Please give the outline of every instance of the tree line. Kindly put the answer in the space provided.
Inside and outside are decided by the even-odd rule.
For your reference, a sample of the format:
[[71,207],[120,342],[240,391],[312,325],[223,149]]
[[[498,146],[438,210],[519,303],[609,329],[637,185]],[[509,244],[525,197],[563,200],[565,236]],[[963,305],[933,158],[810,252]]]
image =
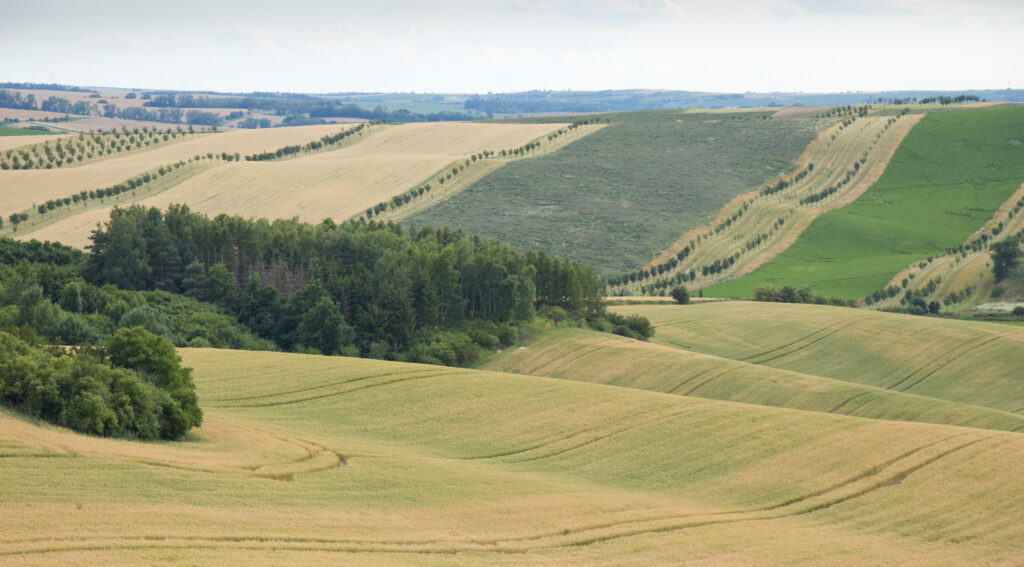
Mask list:
[[373,121],[360,124],[352,128],[348,128],[334,134],[329,134],[305,144],[284,146],[272,152],[262,152],[245,156],[245,161],[273,161],[305,152],[313,152],[323,150],[339,144],[349,137],[361,134],[366,127],[385,123],[382,121]]
[[603,305],[604,283],[592,268],[531,251],[523,254],[503,244],[471,237],[459,231],[426,228],[404,231],[399,225],[368,222],[305,224],[295,220],[257,221],[223,215],[211,219],[177,204],[165,212],[137,207],[115,209],[108,224],[93,232],[85,273],[86,281],[129,289],[164,289],[219,305],[262,337],[273,341],[282,349],[448,364],[466,364],[486,349],[516,342],[520,326],[533,320],[535,314],[554,310],[596,327],[609,325]]
[[479,119],[479,115],[466,113],[442,112],[424,114],[411,112],[405,109],[390,110],[379,105],[372,109],[368,109],[353,103],[317,99],[310,97],[294,98],[240,97],[215,97],[168,93],[156,95],[142,105],[146,107],[178,108],[232,108],[269,111],[281,116],[305,114],[312,118],[346,117],[373,120],[386,120],[390,122],[413,122],[462,121]]
[[[541,146],[540,140],[534,140],[516,148],[504,149],[497,152],[490,150],[483,150],[473,154],[462,163],[452,165],[450,169],[447,167],[439,173],[436,181],[439,187],[451,180],[474,163],[497,155],[501,157],[521,157]],[[432,183],[425,183],[392,197],[390,201],[382,201],[365,211],[360,220],[371,220],[376,216],[378,217],[389,210],[395,210],[408,204],[432,190]],[[552,141],[573,131],[583,125],[598,122],[597,118],[575,121],[570,125],[547,135],[547,140]]]

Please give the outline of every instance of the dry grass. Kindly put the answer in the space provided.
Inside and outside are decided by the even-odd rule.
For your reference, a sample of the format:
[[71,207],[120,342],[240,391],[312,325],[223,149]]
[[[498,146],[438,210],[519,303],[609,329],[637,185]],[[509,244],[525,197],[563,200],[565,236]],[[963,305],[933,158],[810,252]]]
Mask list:
[[[303,221],[316,222],[328,217],[345,220],[422,182],[436,183],[432,175],[457,161],[484,150],[496,151],[519,146],[561,126],[557,124],[521,125],[451,123],[429,123],[386,127],[366,134],[365,139],[344,148],[283,161],[227,163],[198,175],[166,191],[142,201],[144,205],[164,208],[171,203],[186,203],[194,210],[211,214],[229,213],[250,217],[289,218],[296,215]],[[48,228],[45,236],[73,245],[82,245],[93,225],[92,218],[85,222],[73,218]],[[215,138],[246,139],[256,132],[219,133]],[[248,139],[245,153],[264,151],[255,148],[256,142]],[[308,134],[300,142],[315,138]],[[25,237],[42,238],[26,232]]]
[[903,393],[841,380],[773,368],[684,349],[649,343],[584,329],[564,329],[546,333],[527,347],[504,352],[488,361],[482,368],[493,370],[642,389],[673,394],[878,419],[925,422],[1013,431],[1024,431],[1024,416],[976,406]]
[[[1024,479],[1007,473],[1024,465],[1024,437],[1017,434],[932,425],[878,421],[694,399],[628,389],[512,375],[339,358],[186,349],[185,362],[194,368],[208,424],[183,443],[137,443],[87,438],[3,416],[0,421],[0,552],[4,565],[73,564],[282,564],[617,565],[790,563],[948,565],[1011,562],[1018,558]],[[343,455],[343,466],[301,469],[274,481],[257,473],[265,465],[296,467],[319,451]]]
[[60,135],[44,135],[4,136],[0,136],[0,151],[4,151],[25,146],[46,142],[54,143],[58,140],[69,137]]
[[0,215],[23,211],[38,203],[55,198],[62,198],[81,191],[107,187],[124,181],[136,175],[200,154],[229,152],[243,155],[275,149],[285,145],[300,144],[349,127],[342,125],[332,125],[245,131],[239,131],[211,134],[122,157],[114,157],[77,167],[48,170],[10,170],[0,172]]
[[797,106],[793,107],[787,107],[775,112],[772,116],[773,119],[787,119],[802,118],[814,116],[823,111],[827,111],[830,107],[820,106]]
[[867,310],[821,306],[738,301],[709,303],[684,307],[632,305],[613,308],[616,312],[648,316],[657,329],[654,342],[754,364],[963,403],[1019,414],[1024,413],[1024,381],[1019,380],[1019,370],[1024,364],[1024,328],[1002,325],[875,312]]

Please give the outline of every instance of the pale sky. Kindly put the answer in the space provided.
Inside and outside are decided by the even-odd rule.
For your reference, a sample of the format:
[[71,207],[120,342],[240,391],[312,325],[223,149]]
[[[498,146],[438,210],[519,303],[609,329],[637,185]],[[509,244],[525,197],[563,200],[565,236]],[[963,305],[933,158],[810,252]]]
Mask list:
[[894,0],[884,1],[784,0],[601,0],[590,2],[571,0],[455,0],[437,3],[419,0],[335,1],[284,0],[247,2],[114,0],[94,1],[0,0],[0,80],[137,88],[236,91],[336,92],[340,91],[501,92],[541,89],[589,90],[639,88],[735,92],[755,91],[824,92],[924,89],[950,90],[1024,88],[1024,0]]

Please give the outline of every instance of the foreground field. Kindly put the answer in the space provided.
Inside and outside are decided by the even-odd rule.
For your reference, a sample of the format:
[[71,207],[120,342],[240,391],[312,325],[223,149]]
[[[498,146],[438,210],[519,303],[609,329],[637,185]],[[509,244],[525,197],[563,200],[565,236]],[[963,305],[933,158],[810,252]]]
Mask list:
[[[930,318],[826,306],[747,302],[716,302],[684,307],[667,305],[633,305],[614,308],[621,313],[647,316],[658,331],[652,340],[661,345],[685,349],[762,366],[808,374],[1020,414],[1024,414],[1024,385],[1019,370],[1024,363],[1024,331],[1005,325]],[[856,399],[857,406],[871,401],[871,395]]]
[[1024,107],[932,113],[926,116],[910,132],[893,157],[884,175],[852,204],[817,218],[791,248],[749,275],[711,288],[705,295],[750,297],[760,284],[801,286],[808,285],[821,295],[860,299],[883,287],[897,273],[910,264],[941,253],[960,244],[987,221],[1024,181],[1024,148],[1020,140],[1024,119]]
[[4,565],[181,563],[248,564],[582,564],[778,563],[955,565],[1011,562],[1020,556],[1023,479],[1007,472],[1024,466],[1024,435],[937,425],[893,422],[760,407],[534,377],[370,361],[268,353],[187,350],[184,361],[194,368],[208,423],[183,444],[141,443],[87,438],[0,414],[0,552]]
[[812,118],[789,120],[762,120],[763,113],[698,113],[679,111],[612,113],[607,127],[549,156],[513,163],[491,174],[459,194],[407,220],[410,225],[448,225],[524,248],[539,248],[595,265],[607,277],[634,269],[670,245],[685,232],[709,220],[732,198],[792,169],[794,161],[828,122]]

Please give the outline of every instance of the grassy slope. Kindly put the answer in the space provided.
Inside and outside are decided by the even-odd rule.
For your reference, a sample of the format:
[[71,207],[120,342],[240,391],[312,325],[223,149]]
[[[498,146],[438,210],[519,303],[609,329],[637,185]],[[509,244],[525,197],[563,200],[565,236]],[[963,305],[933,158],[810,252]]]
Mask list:
[[[889,422],[727,403],[549,379],[360,360],[268,353],[192,350],[183,355],[195,369],[208,424],[184,444],[146,444],[86,438],[0,416],[0,557],[9,565],[66,562],[116,564],[191,562],[228,565],[244,557],[259,564],[595,564],[678,564],[681,557],[705,563],[957,564],[1015,560],[1024,528],[1019,521],[1024,479],[1005,472],[1022,466],[1024,435],[923,424]],[[265,478],[274,466],[286,483]]]
[[697,397],[880,419],[927,422],[1024,432],[1024,416],[977,406],[887,390],[846,381],[783,370],[677,348],[672,348],[584,329],[567,328],[549,332],[523,349],[510,350],[491,359],[482,367],[491,370],[606,384]]
[[405,221],[411,224],[449,225],[525,248],[534,247],[594,264],[603,274],[616,274],[639,267],[686,231],[708,220],[729,200],[787,170],[817,132],[815,119],[781,120],[736,119],[733,114],[699,114],[674,111],[614,114],[608,127],[549,156],[508,165],[455,196]]
[[849,298],[863,297],[884,286],[893,275],[911,263],[957,245],[983,225],[1024,180],[1024,108],[942,112],[926,116],[908,135],[880,180],[854,203],[816,219],[791,248],[749,275],[715,287],[705,293],[710,296],[752,296],[754,289],[760,284],[810,286],[819,294]]
[[1024,382],[1020,378],[1020,369],[1024,364],[1024,332],[1010,326],[964,321],[939,319],[824,306],[745,302],[720,302],[688,306],[640,305],[616,307],[615,311],[625,314],[639,314],[649,317],[657,329],[655,343],[761,365],[1006,411],[1024,414]]
[[0,136],[29,136],[48,135],[52,135],[51,132],[5,126],[0,125]]

